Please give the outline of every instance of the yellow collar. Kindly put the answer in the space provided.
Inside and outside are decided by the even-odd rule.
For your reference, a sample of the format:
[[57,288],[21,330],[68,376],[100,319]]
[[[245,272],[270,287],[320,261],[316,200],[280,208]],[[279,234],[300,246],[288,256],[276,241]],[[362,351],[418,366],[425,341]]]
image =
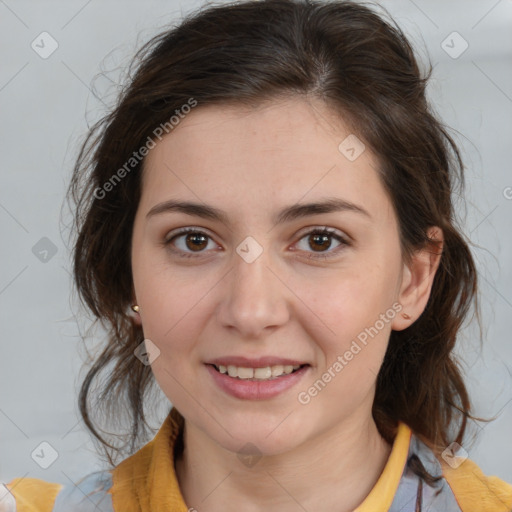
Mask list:
[[113,483],[111,490],[113,509],[125,512],[137,511],[146,512],[189,512],[180,490],[174,467],[174,448],[177,437],[183,426],[183,416],[173,407],[170,413],[153,439],[133,455],[122,462],[112,471]]
[[378,510],[388,510],[391,506],[399,485],[407,460],[412,433],[409,427],[404,422],[399,422],[397,433],[395,437],[390,455],[381,475],[369,494],[358,508],[353,512],[374,512]]
[[[174,467],[174,448],[176,440],[184,424],[184,419],[174,407],[152,441],[117,466],[113,471],[113,485],[111,489],[113,508],[125,512],[139,511],[144,512],[188,512],[188,508],[181,493]],[[377,510],[387,510],[392,502],[400,481],[406,462],[411,436],[411,429],[400,421],[390,456],[382,473],[371,492],[355,512],[371,512]]]

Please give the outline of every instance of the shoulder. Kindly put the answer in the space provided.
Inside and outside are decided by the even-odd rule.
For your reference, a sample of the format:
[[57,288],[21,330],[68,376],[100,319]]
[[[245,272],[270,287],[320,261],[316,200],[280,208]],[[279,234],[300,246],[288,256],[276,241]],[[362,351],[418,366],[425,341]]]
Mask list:
[[[76,512],[96,512],[100,510],[104,512],[113,512],[110,490],[112,486],[112,477],[110,471],[97,471],[86,476],[75,483],[71,482],[65,485],[32,478],[17,478],[6,484],[0,490],[0,512],[66,512],[72,510]],[[2,499],[2,490],[4,495]]]
[[181,496],[173,465],[173,454],[176,438],[181,431],[183,419],[179,413],[173,408],[154,438],[143,447],[112,469],[99,471],[89,474],[77,482],[70,482],[64,485],[31,478],[18,478],[5,485],[0,484],[0,491],[4,490],[5,498],[0,494],[0,512],[111,512],[118,511],[139,510],[138,504],[148,502],[150,494],[154,501],[164,504],[171,503],[169,510],[188,510]]
[[478,510],[484,512],[508,512],[512,511],[512,485],[495,476],[486,476],[475,462],[467,458],[454,463],[449,460],[439,459],[443,475],[460,504],[463,511],[470,510],[474,510],[474,506],[478,503]]
[[[442,455],[436,456],[430,448],[413,434],[411,440],[406,464],[391,511],[400,510],[404,511],[423,510],[449,512],[512,512],[512,485],[495,476],[486,476],[475,462],[465,456],[458,456],[449,450],[445,450]],[[418,477],[412,469],[414,459],[418,460],[435,481],[429,485],[425,480]]]

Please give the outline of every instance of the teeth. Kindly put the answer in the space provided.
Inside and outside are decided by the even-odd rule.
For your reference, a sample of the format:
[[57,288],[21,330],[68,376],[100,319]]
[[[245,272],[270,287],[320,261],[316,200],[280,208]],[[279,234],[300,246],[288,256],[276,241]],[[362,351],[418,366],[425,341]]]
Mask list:
[[[260,368],[254,369],[253,373],[253,377],[257,379],[268,379],[272,377],[272,372],[271,367],[263,367],[265,368]],[[239,375],[241,375],[240,373],[241,367],[239,370]]]
[[220,373],[227,374],[231,377],[238,378],[244,380],[251,379],[262,380],[266,380],[288,374],[300,368],[300,365],[293,366],[291,365],[278,365],[270,367],[256,368],[238,367],[231,365],[226,366],[220,365],[216,367]]
[[284,373],[284,366],[282,365],[278,365],[271,367],[271,373],[272,377],[276,377]]

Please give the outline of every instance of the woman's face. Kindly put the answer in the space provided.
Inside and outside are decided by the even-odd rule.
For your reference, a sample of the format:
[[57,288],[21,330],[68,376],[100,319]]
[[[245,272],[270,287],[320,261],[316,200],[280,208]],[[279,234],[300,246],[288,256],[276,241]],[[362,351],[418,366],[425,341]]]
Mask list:
[[[195,107],[145,158],[142,196],[135,219],[132,244],[134,299],[139,306],[144,335],[160,352],[151,366],[160,388],[192,426],[234,453],[249,442],[263,454],[282,453],[337,428],[357,428],[370,420],[376,379],[392,329],[405,327],[398,311],[404,266],[401,258],[397,220],[391,203],[377,175],[377,159],[350,135],[350,131],[321,102],[292,99],[253,110],[222,106]],[[167,201],[198,205],[194,208],[164,208]],[[306,205],[338,200],[342,207],[306,207]],[[289,366],[305,365],[298,372],[278,377]],[[212,364],[231,366],[231,376],[220,373]],[[254,375],[261,380],[247,380],[239,377]],[[179,233],[183,228],[193,229],[193,233]],[[317,233],[327,227],[333,234]]]

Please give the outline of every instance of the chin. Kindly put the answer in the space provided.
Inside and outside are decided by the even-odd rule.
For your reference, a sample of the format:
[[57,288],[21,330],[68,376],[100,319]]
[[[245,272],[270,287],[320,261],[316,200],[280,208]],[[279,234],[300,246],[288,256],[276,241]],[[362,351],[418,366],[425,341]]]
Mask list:
[[303,428],[297,428],[293,425],[284,425],[283,418],[280,418],[281,424],[278,422],[272,422],[272,427],[262,426],[269,424],[266,422],[258,423],[256,419],[250,427],[243,423],[235,427],[235,423],[230,422],[229,435],[223,430],[220,439],[217,432],[216,441],[227,450],[239,455],[248,454],[270,456],[278,455],[293,450],[307,440],[307,435]]

